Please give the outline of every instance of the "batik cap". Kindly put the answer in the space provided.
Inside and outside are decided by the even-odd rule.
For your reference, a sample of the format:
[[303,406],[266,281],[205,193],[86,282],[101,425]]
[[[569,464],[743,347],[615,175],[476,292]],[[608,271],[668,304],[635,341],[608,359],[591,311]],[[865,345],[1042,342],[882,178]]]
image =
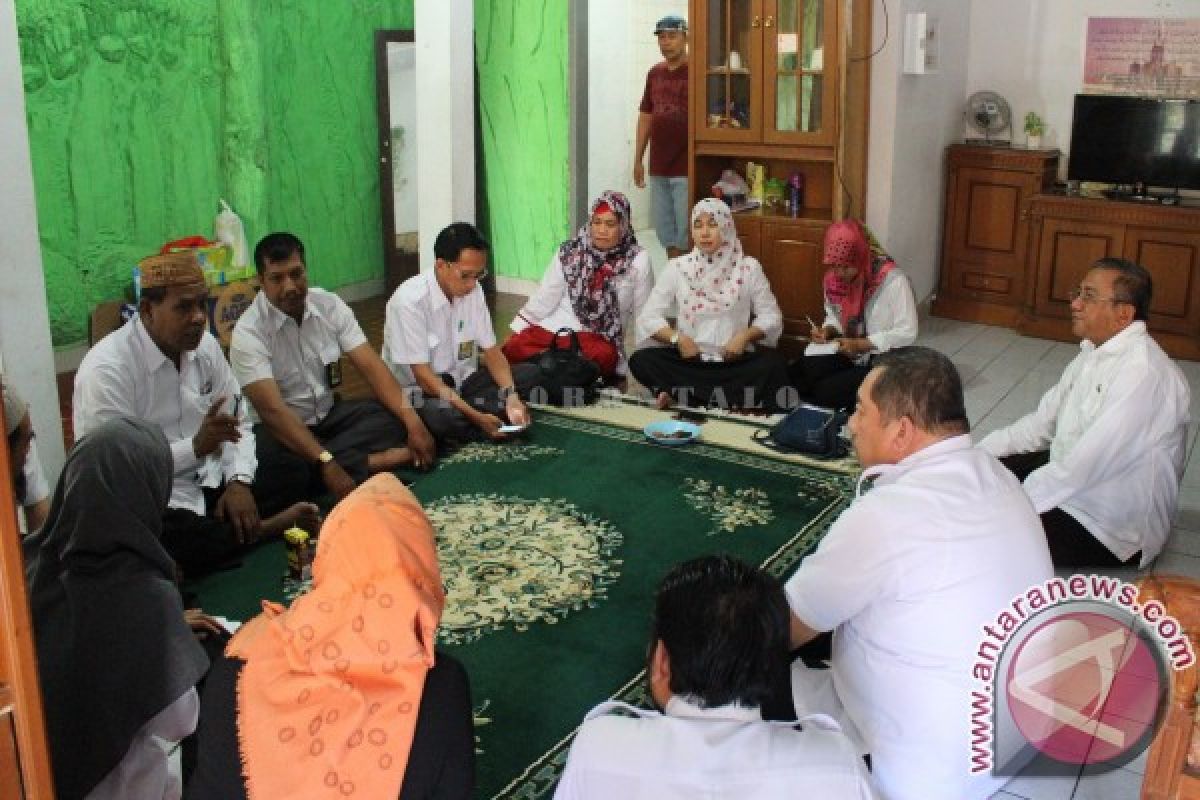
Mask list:
[[204,274],[193,252],[191,250],[152,256],[142,259],[139,263],[141,274],[141,285],[142,289],[177,286],[186,286],[205,282]]
[[660,19],[655,26],[654,33],[656,35],[663,32],[676,31],[686,33],[688,29],[687,23],[685,19],[676,15],[667,15]]

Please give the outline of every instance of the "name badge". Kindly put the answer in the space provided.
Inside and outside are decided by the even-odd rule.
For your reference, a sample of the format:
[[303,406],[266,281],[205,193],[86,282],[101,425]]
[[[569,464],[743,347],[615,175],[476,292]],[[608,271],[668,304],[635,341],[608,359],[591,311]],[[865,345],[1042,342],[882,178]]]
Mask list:
[[467,340],[459,343],[457,359],[459,361],[465,361],[471,359],[475,354],[475,340]]
[[342,384],[342,372],[340,360],[325,364],[325,377],[329,388],[336,388]]

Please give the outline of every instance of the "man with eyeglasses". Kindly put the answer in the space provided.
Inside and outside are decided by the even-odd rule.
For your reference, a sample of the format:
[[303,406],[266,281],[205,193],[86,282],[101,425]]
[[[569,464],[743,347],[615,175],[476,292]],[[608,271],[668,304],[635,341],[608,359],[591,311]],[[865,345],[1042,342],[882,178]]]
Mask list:
[[[267,235],[255,247],[254,258],[262,289],[235,327],[229,352],[233,371],[262,423],[255,428],[260,475],[271,482],[273,491],[302,498],[328,492],[341,499],[372,474],[408,466],[428,470],[436,459],[435,442],[378,354],[372,348],[348,305],[334,293],[309,286],[303,244],[293,233],[279,232]],[[370,385],[374,399],[336,399],[334,391],[341,383],[340,359],[345,355]]]
[[441,230],[434,243],[435,266],[432,271],[411,277],[399,286],[387,303],[382,356],[401,382],[414,394],[413,402],[431,432],[440,441],[466,442],[483,439],[502,440],[509,436],[502,428],[527,426],[532,419],[522,397],[540,374],[537,367],[527,364],[510,365],[496,341],[493,323],[479,282],[487,273],[488,243],[474,226],[460,221]]
[[1072,331],[1082,339],[1080,354],[1068,365],[1060,381],[1044,395],[1035,411],[984,438],[979,446],[997,456],[1020,478],[1042,521],[1054,563],[1058,567],[1147,565],[1160,553],[1172,526],[1185,459],[1191,390],[1181,371],[1147,333],[1146,322],[1152,294],[1152,278],[1144,267],[1123,259],[1105,258],[1095,262],[1071,297]]
[[16,389],[0,382],[0,392],[3,396],[5,427],[8,443],[14,495],[24,514],[24,533],[34,533],[43,526],[49,510],[49,487],[43,472],[36,445],[27,403]]

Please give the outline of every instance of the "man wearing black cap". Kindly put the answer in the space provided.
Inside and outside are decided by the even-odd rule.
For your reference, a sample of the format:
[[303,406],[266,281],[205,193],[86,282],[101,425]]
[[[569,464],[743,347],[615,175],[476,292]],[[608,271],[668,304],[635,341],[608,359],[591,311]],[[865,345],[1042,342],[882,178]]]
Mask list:
[[652,221],[658,238],[670,258],[678,257],[688,249],[688,216],[690,209],[687,193],[688,78],[687,22],[679,16],[669,15],[659,20],[654,30],[664,61],[657,64],[648,72],[637,125],[634,173],[634,182],[639,189],[646,186],[644,159],[648,144],[650,150],[649,179],[652,203]]

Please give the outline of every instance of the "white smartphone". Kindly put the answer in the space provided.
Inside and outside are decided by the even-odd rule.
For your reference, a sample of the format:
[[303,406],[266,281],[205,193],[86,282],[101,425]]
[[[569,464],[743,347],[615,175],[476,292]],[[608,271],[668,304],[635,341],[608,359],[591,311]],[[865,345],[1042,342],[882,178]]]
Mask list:
[[509,434],[518,433],[525,430],[528,426],[506,424],[501,426],[497,429],[499,434]]

